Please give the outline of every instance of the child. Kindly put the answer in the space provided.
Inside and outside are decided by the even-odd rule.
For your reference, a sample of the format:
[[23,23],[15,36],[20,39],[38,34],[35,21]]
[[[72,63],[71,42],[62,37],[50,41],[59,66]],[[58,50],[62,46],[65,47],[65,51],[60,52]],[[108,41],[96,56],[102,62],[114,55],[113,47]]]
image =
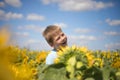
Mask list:
[[49,65],[54,63],[55,58],[57,58],[57,53],[56,52],[61,48],[59,47],[63,47],[67,46],[67,38],[65,34],[64,34],[59,26],[53,25],[49,25],[49,27],[48,25],[44,31],[43,30],[43,35],[46,40],[51,47],[53,47],[53,49],[48,55],[46,59],[46,64],[48,64]]

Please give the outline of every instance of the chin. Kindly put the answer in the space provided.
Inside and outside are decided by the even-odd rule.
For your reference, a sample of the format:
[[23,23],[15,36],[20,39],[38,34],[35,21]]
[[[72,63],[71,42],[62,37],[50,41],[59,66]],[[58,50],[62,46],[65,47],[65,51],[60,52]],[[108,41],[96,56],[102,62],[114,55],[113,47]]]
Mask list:
[[65,47],[68,46],[66,45],[68,44],[65,44],[61,46]]

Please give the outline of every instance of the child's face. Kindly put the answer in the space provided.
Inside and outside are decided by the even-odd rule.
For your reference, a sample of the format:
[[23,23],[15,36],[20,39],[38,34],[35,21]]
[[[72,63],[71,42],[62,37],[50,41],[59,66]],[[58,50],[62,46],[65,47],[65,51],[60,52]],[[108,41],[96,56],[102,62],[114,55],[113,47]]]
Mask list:
[[63,47],[67,46],[67,37],[63,32],[59,32],[55,35],[57,36],[54,36],[53,41],[53,46],[55,49],[59,49],[61,45],[62,48]]

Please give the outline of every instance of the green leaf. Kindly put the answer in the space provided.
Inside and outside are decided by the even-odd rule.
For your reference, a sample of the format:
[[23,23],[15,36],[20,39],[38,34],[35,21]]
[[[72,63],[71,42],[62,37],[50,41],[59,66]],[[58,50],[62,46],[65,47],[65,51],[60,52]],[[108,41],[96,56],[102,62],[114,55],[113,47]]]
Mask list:
[[44,78],[41,80],[68,80],[68,78],[66,76],[66,70],[63,64],[55,64],[51,65],[47,68],[45,69],[44,74],[42,77]]
[[83,65],[84,64],[80,61],[79,60],[76,64],[76,68],[78,69],[82,67]]
[[94,67],[94,66],[90,68],[85,71],[83,76],[83,80],[88,78],[92,78],[91,77],[95,79],[96,80],[103,80],[102,73],[100,69],[96,67]]
[[76,58],[77,57],[73,56],[72,57],[68,59],[67,64],[73,66],[75,66],[76,62]]
[[96,80],[93,78],[87,78],[84,80]]
[[110,74],[110,68],[108,67],[104,67],[102,71],[103,71],[103,80],[109,80]]

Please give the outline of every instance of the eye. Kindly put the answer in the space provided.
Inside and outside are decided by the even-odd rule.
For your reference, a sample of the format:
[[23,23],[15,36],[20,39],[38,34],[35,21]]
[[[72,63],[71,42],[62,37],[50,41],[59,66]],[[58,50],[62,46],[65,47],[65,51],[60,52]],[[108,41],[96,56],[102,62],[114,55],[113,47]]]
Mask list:
[[64,33],[62,33],[61,36],[64,36]]
[[57,37],[56,41],[58,41],[60,38],[61,37]]

